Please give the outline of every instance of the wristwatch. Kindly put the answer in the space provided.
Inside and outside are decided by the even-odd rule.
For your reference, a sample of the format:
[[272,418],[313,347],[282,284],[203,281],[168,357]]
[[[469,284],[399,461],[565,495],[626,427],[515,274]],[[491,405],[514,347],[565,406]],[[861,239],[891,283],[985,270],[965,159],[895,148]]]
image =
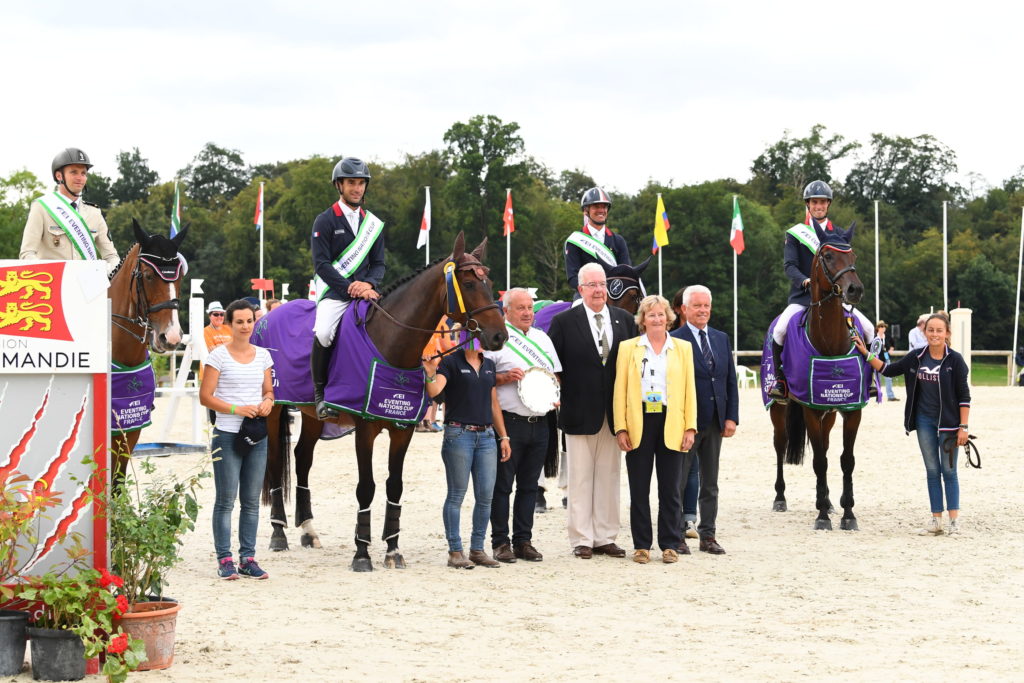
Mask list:
[[960,424],[959,427],[959,429],[966,431],[968,431],[968,425],[966,424]]

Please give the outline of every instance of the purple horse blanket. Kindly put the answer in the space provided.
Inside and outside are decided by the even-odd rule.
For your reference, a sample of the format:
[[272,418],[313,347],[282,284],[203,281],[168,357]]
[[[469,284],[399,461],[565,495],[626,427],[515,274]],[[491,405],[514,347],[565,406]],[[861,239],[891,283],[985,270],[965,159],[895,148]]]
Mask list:
[[[864,407],[869,400],[869,392],[872,382],[876,381],[872,370],[852,344],[847,354],[839,356],[822,356],[812,345],[807,334],[805,314],[791,317],[781,359],[789,387],[790,398],[801,404],[818,409],[830,409],[844,411],[858,410]],[[761,380],[762,398],[767,409],[775,400],[768,395],[768,389],[774,384],[776,375],[772,350],[772,333],[778,321],[778,317],[772,321],[765,338],[761,368]],[[854,322],[862,338],[869,338],[859,322],[855,317]]]
[[546,333],[549,331],[552,320],[556,315],[569,309],[572,302],[561,301],[550,302],[535,311],[535,315],[534,326],[540,329]]
[[[428,405],[422,368],[396,368],[385,363],[363,325],[370,303],[359,300],[351,306],[343,317],[329,367],[329,377],[324,399],[331,407],[369,419],[382,419],[394,422],[413,424],[420,420]],[[251,338],[252,343],[268,349],[274,361],[272,372],[276,402],[290,404],[313,404],[313,390],[310,361],[315,315],[315,303],[308,300],[294,300],[266,315],[257,324]]]

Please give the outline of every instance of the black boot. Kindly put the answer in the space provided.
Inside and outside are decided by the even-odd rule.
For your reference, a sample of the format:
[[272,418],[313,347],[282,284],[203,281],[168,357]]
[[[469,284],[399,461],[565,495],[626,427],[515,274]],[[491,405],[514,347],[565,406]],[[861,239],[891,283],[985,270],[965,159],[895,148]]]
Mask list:
[[311,355],[311,373],[314,386],[314,401],[318,417],[321,421],[338,417],[339,413],[324,402],[324,391],[328,376],[328,371],[331,354],[331,346],[322,346],[318,339],[314,337]]
[[782,346],[773,340],[772,343],[772,350],[775,373],[775,381],[768,391],[768,395],[780,404],[784,404],[788,402],[788,384],[785,377],[781,362],[782,358]]

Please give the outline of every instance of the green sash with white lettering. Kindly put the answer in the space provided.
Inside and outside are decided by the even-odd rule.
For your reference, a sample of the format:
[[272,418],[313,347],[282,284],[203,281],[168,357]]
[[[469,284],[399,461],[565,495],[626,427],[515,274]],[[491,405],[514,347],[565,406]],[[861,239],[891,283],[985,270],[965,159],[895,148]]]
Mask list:
[[529,367],[542,367],[554,373],[555,364],[548,354],[533,340],[512,325],[506,322],[509,334],[506,346],[515,353],[527,363]]
[[[371,213],[367,211],[354,240],[333,263],[333,268],[344,278],[349,279],[352,275],[362,264],[368,255],[373,245],[382,232],[384,223]],[[316,275],[314,288],[317,293],[317,303],[321,300],[327,292],[328,286],[319,275]]]
[[797,224],[786,231],[795,239],[808,248],[811,252],[816,254],[820,244],[819,238],[814,230],[811,226],[804,224]]
[[84,260],[98,260],[98,252],[90,230],[82,216],[75,210],[63,195],[56,191],[42,196],[36,199],[68,237],[74,247]]
[[613,267],[618,264],[613,252],[601,241],[596,239],[581,231],[575,231],[566,239],[566,244],[572,244],[594,257]]

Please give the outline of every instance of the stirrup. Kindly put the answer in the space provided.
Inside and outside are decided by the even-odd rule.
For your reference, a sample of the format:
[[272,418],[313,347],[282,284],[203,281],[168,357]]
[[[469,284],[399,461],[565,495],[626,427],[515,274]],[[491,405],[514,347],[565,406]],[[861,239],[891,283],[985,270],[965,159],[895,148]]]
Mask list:
[[326,401],[320,400],[316,406],[316,410],[318,419],[325,420],[337,418],[341,413],[326,403]]
[[788,384],[783,379],[777,379],[768,392],[769,397],[775,400],[775,402],[781,405],[787,404],[789,399]]

